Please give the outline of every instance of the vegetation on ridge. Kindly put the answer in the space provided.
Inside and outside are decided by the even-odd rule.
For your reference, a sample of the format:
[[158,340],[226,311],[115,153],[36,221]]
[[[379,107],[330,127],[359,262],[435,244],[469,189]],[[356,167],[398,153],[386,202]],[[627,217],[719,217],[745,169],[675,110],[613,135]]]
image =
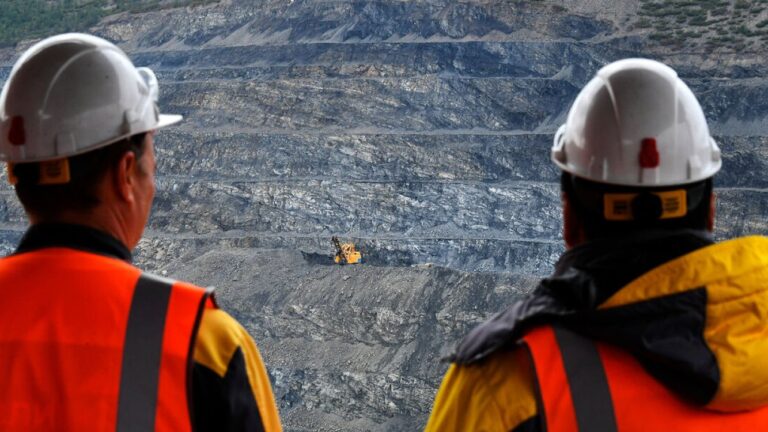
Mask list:
[[711,49],[719,47],[740,51],[758,48],[768,41],[768,0],[642,0],[634,27],[651,30],[649,37],[663,45],[675,48],[700,48]]
[[161,9],[189,6],[193,6],[217,2],[217,0],[64,0],[60,1],[38,0],[3,0],[0,4],[2,11],[0,15],[0,46],[10,46],[23,39],[40,38],[60,33],[74,31],[84,31],[104,17],[122,12],[137,13]]

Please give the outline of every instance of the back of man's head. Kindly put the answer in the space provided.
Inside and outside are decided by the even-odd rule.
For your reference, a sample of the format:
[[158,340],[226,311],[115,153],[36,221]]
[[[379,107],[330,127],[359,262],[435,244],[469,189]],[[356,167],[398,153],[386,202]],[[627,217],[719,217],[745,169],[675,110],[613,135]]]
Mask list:
[[[146,146],[146,133],[140,133],[101,148],[67,158],[66,162],[62,161],[13,164],[9,166],[9,174],[12,178],[17,196],[26,211],[40,220],[49,221],[56,221],[59,215],[70,212],[85,213],[102,204],[100,186],[106,179],[109,172],[116,169],[122,156],[127,152],[133,152],[138,161],[143,156]],[[49,178],[51,175],[60,176],[61,164],[66,164],[67,174],[67,181]]]
[[136,68],[122,50],[104,39],[84,34],[70,33],[47,38],[28,49],[15,64],[0,96],[0,160],[8,162],[9,179],[16,187],[17,194],[28,213],[54,220],[56,214],[68,211],[87,211],[99,204],[97,186],[104,176],[126,152],[134,152],[137,161],[144,152],[147,132],[179,121],[181,116],[160,115],[156,106],[159,90],[154,73],[149,68]]
[[[712,176],[721,168],[720,150],[711,136],[702,110],[694,95],[672,69],[658,62],[645,59],[627,59],[612,63],[602,68],[580,93],[571,108],[566,123],[556,132],[551,158],[563,170],[562,187],[567,206],[566,218],[576,218],[584,240],[600,237],[621,236],[648,229],[707,229],[711,224]],[[565,220],[566,226],[574,221]]]

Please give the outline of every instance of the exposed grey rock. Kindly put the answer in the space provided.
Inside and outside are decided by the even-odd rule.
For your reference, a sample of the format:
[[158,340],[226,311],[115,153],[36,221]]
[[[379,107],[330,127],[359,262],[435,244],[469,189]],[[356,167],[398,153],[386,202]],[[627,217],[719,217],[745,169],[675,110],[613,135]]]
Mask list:
[[[604,63],[628,56],[654,57],[673,65],[697,94],[723,152],[723,170],[718,176],[717,239],[767,232],[768,194],[768,87],[763,56],[722,47],[716,57],[704,52],[677,52],[648,39],[648,32],[633,26],[639,2],[598,0],[557,2],[420,0],[416,1],[231,0],[208,6],[111,16],[89,30],[118,42],[139,65],[149,65],[159,73],[162,110],[186,115],[185,123],[158,133],[156,143],[159,167],[156,202],[147,232],[136,252],[136,263],[149,270],[217,288],[218,301],[252,332],[268,365],[286,431],[421,430],[446,365],[437,361],[474,325],[532,289],[562,253],[558,172],[548,159],[551,140],[578,91]],[[0,252],[11,253],[26,224],[24,213],[7,185],[0,190]],[[331,235],[354,241],[363,252],[364,265],[331,266]],[[6,79],[16,55],[33,41],[22,41],[16,49],[0,49],[0,81]]]
[[409,429],[425,422],[427,410],[446,365],[439,363],[440,356],[448,353],[446,342],[454,342],[473,326],[488,316],[491,310],[518,297],[536,282],[532,277],[499,273],[468,273],[437,267],[400,267],[395,271],[390,267],[313,265],[306,263],[300,253],[281,249],[248,249],[210,250],[184,263],[177,261],[167,269],[169,274],[186,277],[205,285],[217,285],[217,296],[222,306],[233,314],[258,340],[274,380],[276,396],[285,412],[304,411],[302,416],[291,417],[297,430],[317,428],[315,412],[344,419],[335,426],[346,430],[356,428],[393,427],[393,421]]

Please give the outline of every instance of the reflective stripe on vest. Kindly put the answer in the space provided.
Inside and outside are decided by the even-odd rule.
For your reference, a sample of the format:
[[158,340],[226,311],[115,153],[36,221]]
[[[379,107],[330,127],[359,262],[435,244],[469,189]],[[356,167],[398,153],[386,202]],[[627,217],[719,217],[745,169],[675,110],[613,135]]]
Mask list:
[[164,331],[167,310],[173,283],[142,274],[137,283],[133,295],[127,326],[123,354],[118,402],[117,431],[121,432],[153,430],[155,423],[155,415],[157,404],[158,382],[163,344],[162,338]]
[[523,338],[531,353],[538,384],[538,389],[545,428],[549,432],[590,432],[611,431],[634,432],[664,430],[689,432],[768,430],[768,408],[736,413],[719,413],[698,408],[684,402],[646,372],[634,357],[618,349],[582,337],[564,329],[545,326],[536,328]]
[[216,306],[209,299],[210,291],[189,284],[143,275],[138,269],[118,260],[72,249],[50,248],[0,259],[0,287],[14,287],[3,291],[3,300],[0,304],[0,316],[13,318],[0,320],[0,370],[6,371],[0,383],[0,431],[100,430],[107,431],[189,431],[192,427],[190,404],[191,370],[195,336],[204,308]]
[[[140,415],[135,411],[123,418],[127,421],[119,424],[120,432],[148,430],[144,426],[153,424],[156,431],[191,431],[191,371],[195,337],[203,311],[212,292],[183,282],[164,280],[156,277],[148,278],[142,274],[134,292],[126,335],[124,354],[128,353],[129,338],[134,331],[134,339],[142,338],[147,347],[140,346],[141,340],[132,346],[145,357],[143,364],[155,363],[155,371],[143,370],[135,364],[130,367],[135,378],[144,371],[148,376],[141,378],[144,383],[143,392],[154,391],[156,403],[154,407],[149,406],[150,399],[144,402],[138,402],[138,396],[132,395],[126,399],[119,399],[118,414],[122,413],[123,407],[127,410],[142,408],[148,410]],[[152,304],[153,300],[162,302],[165,296],[169,296],[164,309]],[[130,326],[135,309],[140,322],[134,327]],[[151,318],[145,314],[149,312],[156,314]],[[159,356],[156,350],[161,340]],[[160,332],[150,337],[149,332]],[[173,281],[171,289],[166,286]],[[126,375],[122,374],[121,379],[127,379]],[[121,380],[121,386],[127,382]],[[162,291],[155,293],[156,288]],[[141,321],[147,319],[147,324]]]

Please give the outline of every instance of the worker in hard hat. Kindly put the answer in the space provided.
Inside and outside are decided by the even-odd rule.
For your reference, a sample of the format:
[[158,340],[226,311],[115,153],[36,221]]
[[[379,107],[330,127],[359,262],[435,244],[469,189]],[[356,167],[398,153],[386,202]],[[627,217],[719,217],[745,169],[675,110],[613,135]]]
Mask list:
[[747,237],[714,244],[710,235],[713,225],[712,177],[721,167],[720,149],[710,135],[703,111],[693,93],[671,68],[649,59],[627,59],[604,66],[579,94],[554,139],[551,158],[561,170],[565,251],[552,276],[542,280],[531,294],[471,331],[455,349],[450,367],[435,400],[427,431],[768,431],[768,238]]
[[281,428],[268,376],[253,340],[239,323],[215,305],[211,290],[145,273],[131,265],[131,252],[143,233],[155,191],[155,158],[153,140],[156,130],[180,121],[182,116],[158,114],[158,83],[151,69],[135,67],[123,51],[104,39],[82,34],[65,34],[43,40],[27,50],[15,64],[0,95],[0,159],[8,163],[8,175],[31,223],[14,254],[0,260],[0,430],[52,431],[116,430],[120,431],[257,430],[278,432]]

